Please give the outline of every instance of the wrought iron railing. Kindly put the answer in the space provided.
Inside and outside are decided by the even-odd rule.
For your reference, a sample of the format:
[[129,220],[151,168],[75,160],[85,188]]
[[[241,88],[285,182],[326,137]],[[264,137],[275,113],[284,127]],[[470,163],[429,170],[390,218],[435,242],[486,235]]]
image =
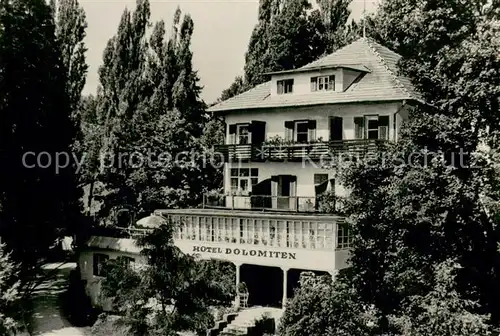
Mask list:
[[311,160],[332,159],[341,155],[346,155],[362,159],[364,155],[384,149],[388,142],[387,140],[375,140],[353,139],[351,140],[338,140],[321,142],[303,143],[286,143],[268,144],[264,143],[259,145],[252,144],[238,145],[240,144],[218,145],[215,148],[216,152],[223,156],[225,161],[236,161],[243,160],[256,161],[275,160],[279,161],[286,160],[290,161],[307,159]]
[[239,195],[217,194],[205,194],[203,201],[203,208],[219,208],[224,209],[247,210],[277,211],[288,212],[315,213],[327,213],[340,212],[342,207],[341,197],[324,197],[320,196],[316,197],[302,196],[282,196],[260,195]]

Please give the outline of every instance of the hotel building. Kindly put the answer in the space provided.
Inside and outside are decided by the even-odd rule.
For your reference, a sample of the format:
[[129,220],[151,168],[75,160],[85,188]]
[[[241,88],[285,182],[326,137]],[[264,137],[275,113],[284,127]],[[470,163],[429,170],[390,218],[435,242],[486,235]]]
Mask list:
[[[175,237],[175,244],[186,253],[197,253],[203,258],[214,258],[233,262],[236,270],[235,285],[245,281],[248,288],[250,305],[273,306],[281,307],[292,294],[302,271],[314,271],[332,274],[333,279],[338,270],[346,267],[351,238],[342,214],[341,200],[347,193],[336,177],[334,160],[349,155],[363,155],[382,148],[388,141],[397,141],[401,124],[408,116],[409,108],[420,100],[407,79],[398,75],[397,62],[401,56],[367,38],[362,38],[345,47],[299,69],[268,73],[269,80],[239,95],[211,107],[209,111],[225,119],[226,128],[225,144],[216,147],[216,151],[224,157],[224,186],[222,194],[205,195],[202,209],[157,209],[154,214],[181,223]],[[87,249],[81,255],[82,275],[91,288],[99,277],[99,263],[106,258],[120,256],[136,258],[139,251],[128,240],[106,240],[102,237],[92,237]]]

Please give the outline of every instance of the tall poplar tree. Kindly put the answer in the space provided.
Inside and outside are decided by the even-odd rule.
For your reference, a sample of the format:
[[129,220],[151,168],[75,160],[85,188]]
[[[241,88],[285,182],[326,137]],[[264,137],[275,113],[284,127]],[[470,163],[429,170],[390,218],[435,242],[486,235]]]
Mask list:
[[192,67],[192,54],[190,47],[194,26],[190,15],[183,15],[179,8],[175,14],[171,30],[168,35],[163,20],[155,24],[150,37],[146,39],[146,28],[150,26],[149,1],[139,1],[134,12],[125,11],[116,36],[111,39],[105,52],[100,74],[101,87],[97,97],[97,123],[101,133],[100,153],[108,156],[104,170],[97,172],[98,179],[104,186],[105,194],[96,197],[102,201],[101,216],[115,222],[117,212],[127,211],[137,216],[146,215],[158,208],[196,205],[200,203],[203,192],[209,188],[212,171],[209,163],[203,165],[205,154],[200,138],[207,119],[204,102],[199,97],[201,89],[196,71]]
[[258,21],[251,35],[247,51],[245,55],[244,78],[237,77],[228,89],[224,90],[219,100],[224,100],[241,93],[267,80],[263,73],[274,71],[287,70],[300,67],[347,44],[352,41],[351,31],[352,25],[347,25],[347,21],[350,14],[349,5],[352,0],[317,0],[318,8],[313,10],[310,2],[303,0],[260,0],[259,5]]
[[82,91],[85,85],[88,68],[85,57],[87,49],[84,42],[87,25],[85,12],[77,0],[52,0],[51,3],[55,19],[56,27],[56,36],[61,48],[62,60],[67,72],[67,90],[71,103],[71,108],[74,113],[78,112]]
[[[77,0],[51,0],[51,7],[56,27],[55,30],[56,38],[61,51],[61,59],[66,72],[66,91],[69,99],[71,114],[75,127],[75,132],[74,141],[71,147],[72,151],[70,156],[78,158],[83,163],[88,155],[83,146],[84,132],[89,130],[88,124],[82,115],[82,109],[86,107],[82,105],[82,92],[86,82],[86,77],[88,70],[88,65],[86,62],[86,53],[87,49],[84,42],[87,25],[85,12]],[[71,175],[72,182],[68,189],[71,188],[75,199],[80,199],[82,195],[82,176],[77,167],[73,167],[72,176]],[[72,225],[70,234],[76,237],[83,230],[85,230],[86,222],[83,216],[79,217],[75,216]],[[77,202],[65,211],[82,214],[83,210],[81,202]]]

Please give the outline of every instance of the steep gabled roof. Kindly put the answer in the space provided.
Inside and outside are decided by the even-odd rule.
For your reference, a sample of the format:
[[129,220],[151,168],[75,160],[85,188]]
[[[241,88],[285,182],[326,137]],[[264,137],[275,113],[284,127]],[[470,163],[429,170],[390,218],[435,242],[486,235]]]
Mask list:
[[211,107],[209,111],[213,112],[250,109],[284,107],[365,102],[414,100],[420,101],[421,97],[414,89],[409,79],[399,75],[397,64],[401,56],[368,38],[361,38],[356,41],[330,54],[295,70],[299,72],[312,71],[319,68],[326,68],[341,67],[350,68],[363,66],[369,70],[358,82],[352,85],[344,92],[335,92],[331,91],[302,94],[276,95],[271,96],[271,81],[261,84],[243,93]]

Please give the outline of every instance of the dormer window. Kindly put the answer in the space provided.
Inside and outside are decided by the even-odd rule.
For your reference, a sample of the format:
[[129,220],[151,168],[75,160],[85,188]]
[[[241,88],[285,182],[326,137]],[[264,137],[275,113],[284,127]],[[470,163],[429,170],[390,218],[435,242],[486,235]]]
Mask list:
[[294,79],[287,79],[285,80],[278,80],[277,83],[277,94],[285,94],[292,93],[293,91],[293,89]]
[[335,77],[334,75],[330,75],[328,76],[322,76],[312,77],[311,80],[311,90],[312,92],[321,91],[334,91],[335,89]]

